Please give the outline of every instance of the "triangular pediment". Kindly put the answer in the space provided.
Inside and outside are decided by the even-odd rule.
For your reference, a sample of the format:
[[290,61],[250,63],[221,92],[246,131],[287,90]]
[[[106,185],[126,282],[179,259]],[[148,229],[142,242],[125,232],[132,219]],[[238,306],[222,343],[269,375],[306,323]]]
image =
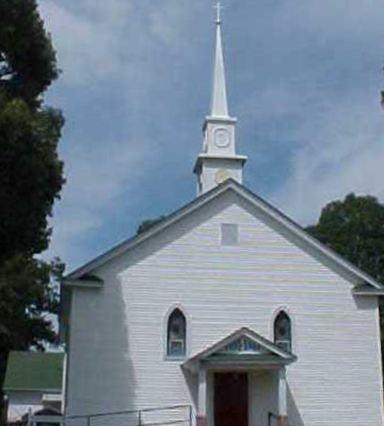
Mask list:
[[252,339],[247,336],[243,335],[236,340],[228,344],[223,348],[212,355],[222,356],[245,355],[260,355],[265,354],[269,352],[264,346]]
[[193,356],[183,364],[183,368],[192,370],[196,370],[200,362],[207,364],[218,365],[225,363],[241,367],[245,363],[249,366],[257,366],[262,364],[279,365],[288,364],[295,361],[296,357],[292,354],[285,351],[249,328],[244,327],[236,331],[213,345]]
[[335,267],[340,273],[344,273],[347,278],[356,284],[372,286],[379,293],[384,295],[384,286],[368,275],[341,257],[305,232],[302,228],[276,209],[241,185],[231,179],[229,179],[222,184],[202,195],[195,200],[169,216],[148,231],[133,238],[125,241],[107,252],[69,274],[63,282],[68,285],[83,286],[81,278],[92,273],[97,268],[117,257],[133,249],[142,243],[164,232],[168,231],[170,227],[186,218],[190,215],[195,213],[204,206],[219,199],[224,194],[232,193],[264,215],[274,226],[280,232],[292,236],[299,242],[301,247],[310,252],[312,256],[319,256],[330,266]]

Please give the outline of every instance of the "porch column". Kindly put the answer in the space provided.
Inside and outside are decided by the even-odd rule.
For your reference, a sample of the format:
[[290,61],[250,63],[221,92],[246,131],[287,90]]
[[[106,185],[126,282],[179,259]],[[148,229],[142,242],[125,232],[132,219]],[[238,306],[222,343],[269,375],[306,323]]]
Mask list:
[[279,371],[279,375],[278,398],[278,426],[288,426],[287,403],[287,391],[286,372],[286,368],[282,367]]
[[207,373],[205,365],[204,366],[201,362],[199,366],[198,381],[198,407],[196,421],[196,426],[207,426]]

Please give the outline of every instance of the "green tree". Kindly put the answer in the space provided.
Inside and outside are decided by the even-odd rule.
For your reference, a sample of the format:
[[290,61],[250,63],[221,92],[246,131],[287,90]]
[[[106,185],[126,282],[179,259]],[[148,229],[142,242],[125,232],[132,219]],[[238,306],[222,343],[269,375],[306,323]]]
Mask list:
[[45,30],[37,8],[36,0],[0,0],[0,387],[2,383],[8,352],[13,349],[44,348],[44,342],[54,342],[56,337],[48,314],[57,312],[58,294],[56,282],[63,270],[63,265],[57,260],[50,263],[35,259],[35,255],[40,253],[48,247],[51,231],[48,222],[54,204],[64,183],[62,162],[58,158],[57,147],[64,121],[60,111],[45,107],[43,103],[43,93],[58,76],[55,53],[49,36]]
[[335,201],[328,204],[322,211],[317,224],[306,228],[312,235],[333,249],[354,264],[377,279],[379,281],[384,282],[384,206],[378,202],[376,198],[369,196],[357,196],[353,194],[349,194],[343,201]]
[[58,75],[55,54],[49,37],[39,16],[35,0],[0,0],[0,182],[0,263],[14,254],[22,252],[30,254],[42,251],[47,248],[50,231],[47,226],[47,218],[51,213],[54,201],[58,196],[63,183],[62,164],[57,157],[57,145],[63,123],[61,112],[42,107],[42,95],[45,90]]
[[59,305],[59,284],[64,268],[63,264],[57,259],[49,263],[28,256],[17,255],[5,262],[0,270],[0,348],[16,348],[20,350],[27,350],[32,346],[43,351],[45,342],[55,342],[56,335],[49,317],[53,313],[57,313]]
[[35,105],[39,102],[40,96],[58,75],[55,53],[49,37],[44,28],[43,22],[39,15],[36,0],[0,0],[0,86],[13,96],[21,98]]
[[[333,249],[352,263],[371,275],[379,281],[384,283],[384,205],[380,204],[376,198],[371,196],[357,196],[354,194],[349,194],[344,200],[332,202],[325,206],[316,225],[308,227],[307,231],[315,237]],[[384,310],[383,301],[380,301],[382,346],[384,349]]]
[[30,108],[24,101],[18,98],[6,100],[0,94],[0,146],[1,150],[0,161],[0,264],[11,256],[19,253],[32,254],[39,252],[47,248],[50,234],[47,219],[51,213],[54,201],[58,196],[63,183],[62,172],[62,165],[57,156],[57,145],[63,120],[59,112],[47,109],[43,110]]

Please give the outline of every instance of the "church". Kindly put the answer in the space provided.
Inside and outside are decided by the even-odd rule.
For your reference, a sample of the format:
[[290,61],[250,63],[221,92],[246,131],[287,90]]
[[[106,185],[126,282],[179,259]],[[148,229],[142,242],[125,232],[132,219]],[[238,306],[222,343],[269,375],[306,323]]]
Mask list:
[[145,232],[127,240],[66,276],[62,289],[61,336],[66,346],[65,375],[65,424],[72,426],[120,425],[132,426],[169,425],[174,424],[194,426],[384,426],[383,391],[378,300],[384,293],[384,286],[309,235],[297,224],[242,184],[243,172],[247,157],[236,152],[236,119],[230,115],[227,101],[221,18],[218,8],[211,112],[204,121],[202,149],[193,168],[197,183],[197,197]]

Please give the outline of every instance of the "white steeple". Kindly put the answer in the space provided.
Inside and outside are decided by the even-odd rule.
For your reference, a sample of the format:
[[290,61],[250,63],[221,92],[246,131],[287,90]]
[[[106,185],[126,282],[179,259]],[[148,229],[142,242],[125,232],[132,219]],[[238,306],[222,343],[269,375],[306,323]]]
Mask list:
[[222,30],[221,11],[222,7],[219,1],[215,7],[217,9],[216,26],[216,41],[213,80],[213,86],[210,116],[206,117],[203,128],[204,136],[203,151],[199,155],[197,159],[194,171],[197,176],[197,193],[200,195],[216,186],[230,177],[242,184],[242,172],[243,166],[247,159],[245,156],[236,155],[235,146],[235,130],[236,118],[229,117],[226,87],[225,68],[222,39]]
[[211,116],[218,117],[228,117],[228,107],[226,89],[226,85],[224,61],[222,44],[221,25],[221,6],[219,1],[217,5],[216,32],[216,38],[215,61],[214,65],[213,88],[211,106]]

